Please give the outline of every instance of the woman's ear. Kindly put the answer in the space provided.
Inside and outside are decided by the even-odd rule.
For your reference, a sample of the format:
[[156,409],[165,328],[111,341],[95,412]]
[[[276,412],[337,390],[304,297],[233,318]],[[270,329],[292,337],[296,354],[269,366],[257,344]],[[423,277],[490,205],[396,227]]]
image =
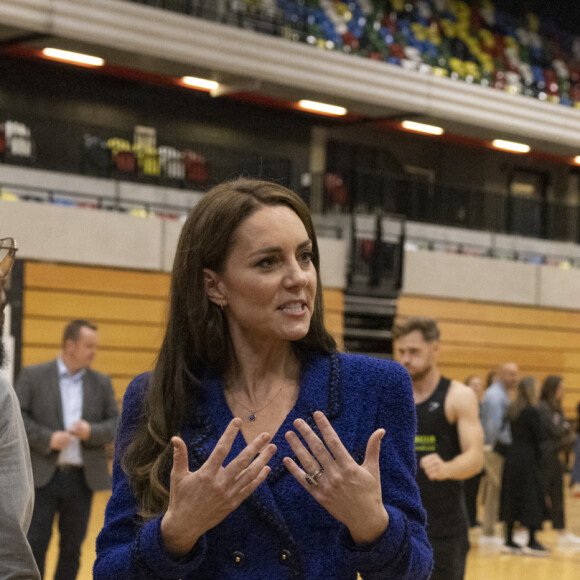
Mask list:
[[225,297],[221,288],[220,276],[214,271],[205,267],[203,270],[204,278],[204,285],[206,294],[209,300],[222,308],[227,304]]

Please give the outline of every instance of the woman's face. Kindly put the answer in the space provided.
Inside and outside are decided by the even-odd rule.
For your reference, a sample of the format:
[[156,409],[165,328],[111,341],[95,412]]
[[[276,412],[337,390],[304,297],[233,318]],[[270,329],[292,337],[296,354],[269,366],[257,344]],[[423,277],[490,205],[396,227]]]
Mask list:
[[213,281],[209,288],[206,283],[207,294],[219,304],[222,300],[234,344],[239,344],[238,340],[247,341],[297,340],[303,338],[308,332],[313,311],[317,284],[316,271],[312,262],[312,243],[302,222],[295,212],[285,206],[267,206],[261,208],[240,224],[234,235],[232,247],[226,259],[224,270],[221,275],[211,271],[206,271]]
[[556,390],[554,395],[554,399],[557,401],[561,401],[564,395],[565,390],[564,383],[565,382],[561,381],[558,386]]
[[476,376],[473,376],[469,381],[467,386],[471,387],[474,391],[475,392],[478,399],[482,399],[484,389],[483,388],[483,383],[480,377]]

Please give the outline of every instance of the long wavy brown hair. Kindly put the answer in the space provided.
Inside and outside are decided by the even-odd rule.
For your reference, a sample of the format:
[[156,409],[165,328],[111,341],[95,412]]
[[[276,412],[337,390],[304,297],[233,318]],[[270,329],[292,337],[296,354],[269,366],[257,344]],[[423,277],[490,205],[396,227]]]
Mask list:
[[220,308],[209,300],[205,291],[203,269],[208,268],[222,274],[226,258],[235,240],[235,232],[243,221],[264,206],[287,206],[296,213],[304,225],[313,246],[313,261],[317,278],[317,287],[309,332],[303,339],[292,343],[293,350],[301,361],[309,350],[327,353],[336,350],[336,343],[324,326],[322,288],[319,271],[318,244],[308,207],[293,191],[275,183],[249,179],[239,179],[213,187],[192,210],[182,229],[172,270],[168,317],[165,335],[144,399],[141,417],[132,439],[122,456],[121,465],[128,476],[140,506],[140,514],[145,520],[154,517],[167,510],[169,496],[167,480],[172,458],[171,437],[180,433],[185,420],[198,403],[202,387],[199,378],[205,369],[210,368],[224,374],[233,358],[232,345],[226,319]]
[[556,399],[556,394],[563,380],[561,376],[550,375],[545,378],[540,395],[540,401],[545,401],[553,411],[558,412],[562,411],[561,401]]
[[511,421],[515,421],[526,407],[533,406],[536,402],[536,381],[534,377],[529,376],[521,379],[518,385],[518,391],[516,399],[513,403],[511,403],[507,410],[507,418]]

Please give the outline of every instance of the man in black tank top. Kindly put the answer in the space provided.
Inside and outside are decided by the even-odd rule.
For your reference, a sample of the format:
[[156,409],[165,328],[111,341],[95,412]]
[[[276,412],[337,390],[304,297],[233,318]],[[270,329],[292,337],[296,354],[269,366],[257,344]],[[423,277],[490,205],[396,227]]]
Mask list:
[[437,366],[439,351],[439,330],[435,321],[428,318],[413,317],[396,324],[393,329],[394,351],[396,359],[406,368],[412,378],[418,425],[415,446],[418,468],[416,477],[424,507],[427,512],[427,532],[434,551],[434,569],[430,580],[460,580],[464,578],[466,557],[469,548],[468,531],[469,525],[463,490],[463,480],[480,472],[483,464],[483,431],[479,421],[478,404],[474,392],[461,383],[441,376]]

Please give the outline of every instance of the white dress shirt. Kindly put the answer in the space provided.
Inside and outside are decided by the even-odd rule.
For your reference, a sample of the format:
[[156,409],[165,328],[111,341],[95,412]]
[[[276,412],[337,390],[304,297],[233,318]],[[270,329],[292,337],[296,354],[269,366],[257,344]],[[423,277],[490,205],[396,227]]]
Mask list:
[[[82,369],[72,376],[59,356],[57,360],[59,380],[59,385],[62,403],[63,417],[65,429],[69,429],[74,423],[82,418],[83,394],[83,377],[86,369]],[[80,466],[83,464],[80,439],[77,437],[73,437],[69,445],[60,451],[57,461],[58,465],[75,465]]]

